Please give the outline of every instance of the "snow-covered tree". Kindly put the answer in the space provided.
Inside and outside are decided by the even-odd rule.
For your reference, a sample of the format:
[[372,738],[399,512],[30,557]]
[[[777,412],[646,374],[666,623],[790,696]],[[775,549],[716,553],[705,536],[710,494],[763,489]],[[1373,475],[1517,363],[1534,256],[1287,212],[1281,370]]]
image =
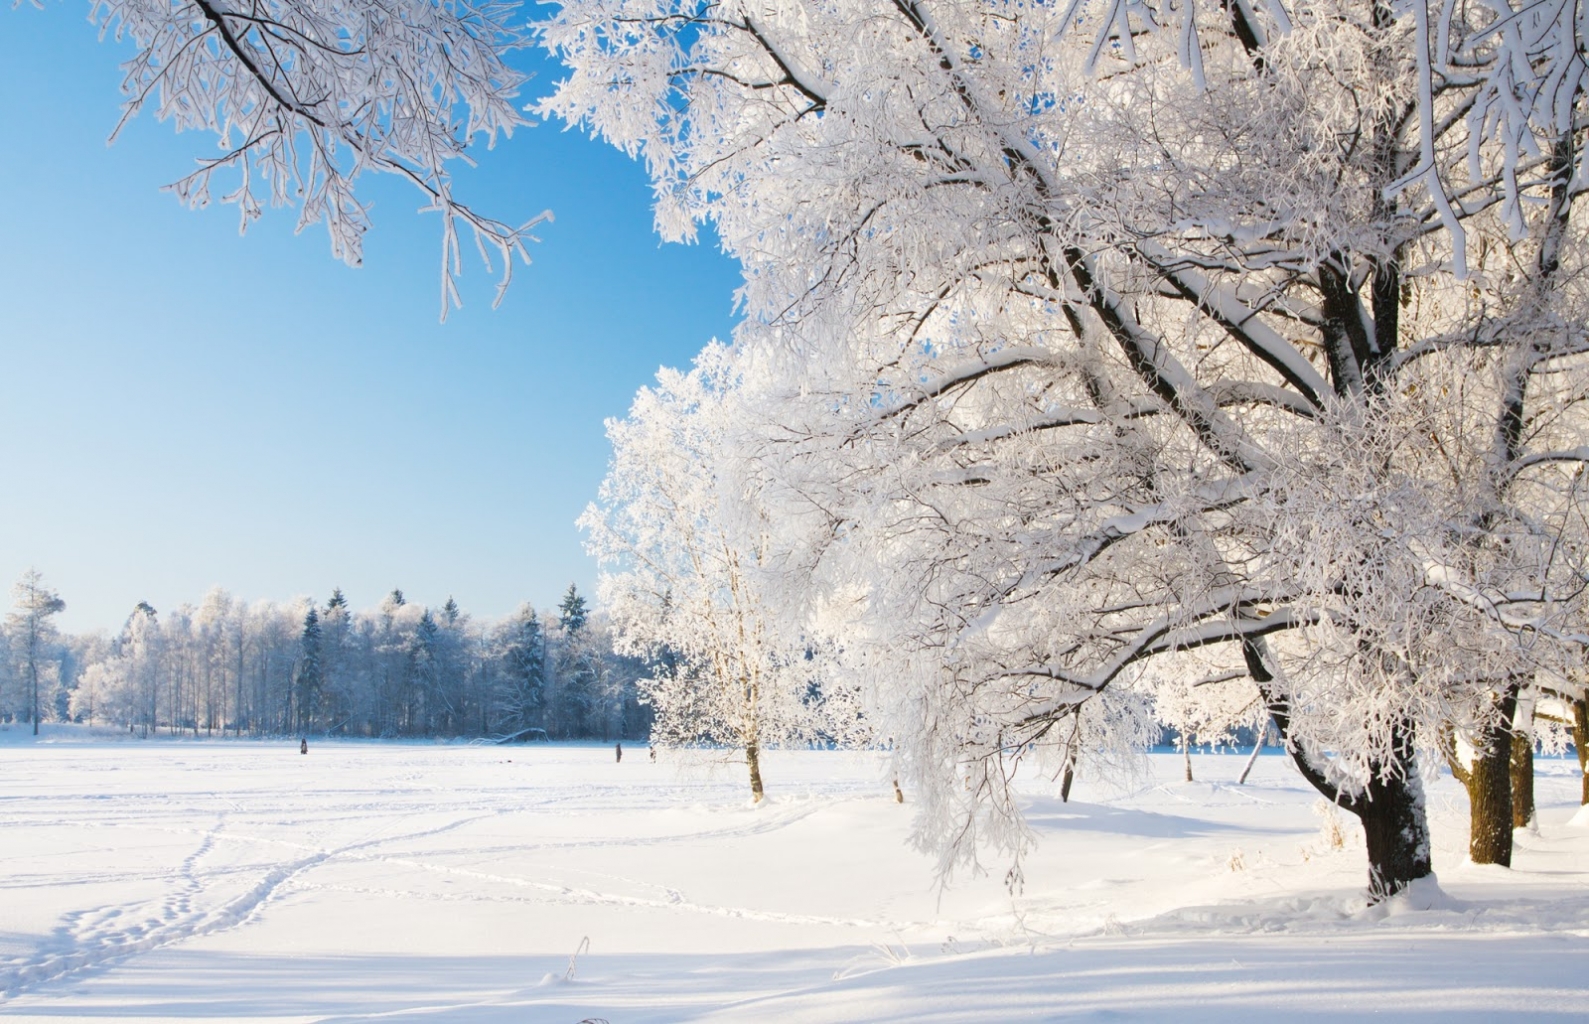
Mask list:
[[317,722],[324,685],[323,658],[323,634],[317,609],[312,604],[305,613],[299,640],[299,659],[295,673],[293,694],[295,731],[304,732]]
[[41,686],[49,686],[55,681],[59,658],[55,649],[56,633],[52,618],[65,609],[65,602],[45,584],[42,574],[30,567],[23,572],[12,588],[13,608],[6,621],[6,628],[17,665],[16,675],[25,688],[26,705],[34,736],[39,734],[40,713],[45,707],[54,708],[53,694],[46,694],[50,699],[41,702]]
[[546,676],[546,640],[541,623],[533,607],[527,604],[499,628],[497,642],[497,658],[500,663],[494,700],[494,712],[503,732],[510,734],[529,728],[544,728]]
[[642,684],[655,713],[651,742],[664,747],[703,743],[731,745],[745,756],[753,801],[764,796],[759,752],[766,747],[823,734],[848,739],[857,722],[852,704],[827,700],[821,685],[822,647],[768,601],[766,591],[786,570],[773,546],[770,512],[755,502],[755,487],[735,471],[729,436],[737,410],[737,370],[727,349],[714,343],[699,356],[691,373],[662,369],[655,387],[641,389],[626,419],[606,422],[614,456],[598,500],[578,521],[588,534],[587,547],[605,567],[598,590],[618,629],[618,650],[644,659],[654,671]]
[[599,691],[603,681],[604,665],[588,628],[589,614],[586,599],[572,582],[559,603],[556,641],[552,661],[554,670],[550,701],[552,728],[557,735],[572,737],[590,734],[599,704]]
[[1193,781],[1190,752],[1192,746],[1234,742],[1237,730],[1245,728],[1265,728],[1269,717],[1262,699],[1243,668],[1211,671],[1195,651],[1177,657],[1162,657],[1149,665],[1146,689],[1151,693],[1156,721],[1175,731],[1183,755],[1185,782]]
[[140,601],[130,614],[119,639],[119,657],[125,660],[125,671],[118,675],[127,689],[124,703],[133,710],[128,721],[129,727],[138,727],[145,738],[152,735],[160,722],[158,701],[163,645],[160,633],[157,610],[147,602]]
[[827,517],[831,542],[808,563],[823,599],[848,601],[848,655],[893,664],[872,674],[920,790],[923,830],[964,860],[983,836],[1018,852],[1025,840],[1006,782],[1023,758],[1065,755],[1072,721],[1131,736],[1122,685],[1151,658],[1205,647],[1217,669],[1246,669],[1307,780],[1363,820],[1374,899],[1431,873],[1417,758],[1452,721],[1477,736],[1506,728],[1507,695],[1535,670],[1582,660],[1586,358],[1583,231],[1571,219],[1582,179],[1583,74],[1576,4],[1450,5],[1352,0],[1205,5],[1089,0],[1051,6],[1007,0],[872,0],[858,3],[569,0],[541,31],[572,72],[541,109],[592,128],[648,163],[664,234],[687,238],[707,220],[746,269],[739,345],[783,357],[780,428],[790,519]]

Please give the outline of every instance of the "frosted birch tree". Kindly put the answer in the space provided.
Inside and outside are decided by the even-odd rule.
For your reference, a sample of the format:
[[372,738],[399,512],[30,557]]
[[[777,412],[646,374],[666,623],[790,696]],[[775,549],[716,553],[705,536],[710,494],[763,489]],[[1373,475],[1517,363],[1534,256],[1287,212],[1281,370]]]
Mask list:
[[217,199],[237,206],[243,231],[270,206],[297,206],[299,230],[320,222],[328,231],[333,255],[354,267],[362,262],[363,238],[370,225],[369,206],[356,195],[357,180],[368,171],[395,175],[417,188],[424,210],[441,216],[442,314],[459,302],[460,240],[472,243],[487,267],[500,271],[499,300],[537,222],[514,226],[482,214],[455,197],[449,169],[479,141],[488,147],[525,123],[515,100],[525,76],[505,62],[505,54],[523,43],[519,4],[487,0],[90,0],[90,18],[103,34],[131,42],[135,52],[123,65],[124,123],[147,109],[179,130],[213,134],[218,150],[168,187],[184,204],[200,208]]
[[891,703],[924,800],[921,827],[958,861],[983,837],[1018,851],[1025,842],[1006,781],[1022,759],[1062,751],[1069,722],[1128,720],[1098,712],[1146,660],[1196,648],[1249,674],[1305,778],[1364,822],[1372,899],[1395,893],[1432,871],[1417,760],[1449,722],[1483,739],[1507,728],[1508,695],[1536,669],[1582,663],[1586,365],[1583,231],[1571,217],[1584,182],[1579,5],[1326,2],[1205,5],[1092,0],[1050,5],[984,0],[686,3],[675,0],[570,0],[541,32],[572,72],[542,109],[595,130],[648,163],[664,235],[688,238],[707,220],[745,267],[741,344],[787,358],[784,469],[834,529],[812,579],[852,599],[877,651],[895,650]]
[[50,681],[58,667],[58,655],[54,649],[55,633],[53,617],[65,609],[65,602],[44,583],[42,573],[30,568],[23,572],[12,588],[13,608],[6,621],[6,627],[17,662],[18,675],[23,684],[33,735],[38,736],[41,711],[41,680]]

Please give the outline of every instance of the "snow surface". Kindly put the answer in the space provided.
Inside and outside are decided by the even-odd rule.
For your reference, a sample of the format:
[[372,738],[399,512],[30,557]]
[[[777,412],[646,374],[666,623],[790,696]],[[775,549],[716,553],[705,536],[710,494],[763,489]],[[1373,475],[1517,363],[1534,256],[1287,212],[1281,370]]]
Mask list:
[[1578,810],[1575,761],[1539,761],[1539,830],[1519,832],[1515,870],[1465,864],[1466,798],[1448,778],[1429,795],[1440,881],[1386,907],[1365,909],[1361,836],[1343,815],[1344,847],[1334,848],[1320,802],[1280,756],[1261,757],[1247,786],[1234,786],[1243,756],[1194,755],[1198,783],[1180,783],[1180,755],[1154,755],[1149,776],[1120,791],[1081,783],[1068,805],[1041,779],[1027,785],[1029,814],[1042,839],[1018,897],[1003,890],[1003,861],[939,893],[928,858],[907,846],[911,804],[897,805],[878,754],[776,751],[765,758],[770,801],[749,806],[740,767],[666,756],[654,764],[637,744],[616,764],[609,745],[493,746],[312,742],[308,757],[292,742],[120,741],[57,728],[37,743],[14,727],[0,734],[0,1019],[61,1022],[118,1019],[265,1021],[431,1020],[468,1022],[859,1021],[967,1022],[1060,1019],[1222,1021],[1285,1015],[1299,1021],[1382,1015],[1404,1020],[1585,1019],[1589,997],[1589,830],[1567,826]]

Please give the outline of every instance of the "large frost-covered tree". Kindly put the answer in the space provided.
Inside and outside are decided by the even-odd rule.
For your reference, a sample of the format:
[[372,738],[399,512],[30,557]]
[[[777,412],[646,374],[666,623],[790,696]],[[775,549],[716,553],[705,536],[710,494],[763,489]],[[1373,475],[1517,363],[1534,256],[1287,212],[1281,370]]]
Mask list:
[[135,54],[123,64],[124,121],[148,109],[180,131],[196,130],[214,135],[218,151],[169,187],[184,203],[201,208],[216,198],[237,205],[243,230],[269,206],[297,206],[300,229],[321,222],[329,233],[333,255],[353,266],[362,262],[363,236],[370,226],[368,207],[356,194],[357,180],[366,172],[393,174],[417,188],[427,211],[440,214],[442,229],[442,313],[459,300],[460,235],[473,242],[488,268],[500,261],[499,299],[510,278],[514,257],[529,261],[524,246],[536,221],[515,227],[482,214],[454,196],[450,170],[478,139],[489,146],[524,123],[515,98],[525,76],[505,62],[505,54],[523,43],[519,4],[483,0],[92,0],[91,19],[104,34],[131,41]]
[[1128,691],[1149,659],[1194,648],[1248,673],[1305,777],[1363,820],[1374,899],[1431,873],[1417,757],[1452,723],[1489,750],[1523,681],[1582,661],[1586,359],[1583,231],[1572,215],[1583,186],[1584,73],[1577,3],[1187,2],[960,0],[685,2],[681,0],[569,0],[541,31],[572,72],[542,109],[589,127],[647,161],[664,234],[686,238],[708,220],[745,267],[743,345],[785,357],[778,430],[791,509],[830,522],[830,541],[813,561],[812,592],[850,596],[849,647],[872,646],[907,760],[925,785],[922,826],[960,859],[984,836],[1019,850],[1024,840],[1007,781],[1021,758],[1065,752],[1089,720],[1098,736],[1131,734]]

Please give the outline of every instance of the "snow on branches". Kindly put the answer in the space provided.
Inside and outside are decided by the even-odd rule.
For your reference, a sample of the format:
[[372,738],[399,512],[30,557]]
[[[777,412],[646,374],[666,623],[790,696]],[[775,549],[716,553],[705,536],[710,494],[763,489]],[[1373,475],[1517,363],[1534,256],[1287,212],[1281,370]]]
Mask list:
[[218,198],[238,206],[242,231],[269,206],[298,205],[300,229],[323,222],[336,258],[358,266],[369,221],[367,207],[355,194],[356,181],[366,170],[394,174],[415,186],[442,221],[442,315],[459,302],[455,279],[460,270],[459,232],[470,236],[488,269],[501,260],[498,300],[510,279],[514,256],[527,261],[528,231],[549,213],[517,227],[484,216],[454,196],[448,167],[480,136],[489,145],[525,122],[513,100],[525,77],[503,61],[505,52],[523,43],[517,4],[482,0],[93,0],[91,17],[103,33],[130,39],[138,52],[124,64],[124,122],[146,108],[181,131],[200,130],[215,134],[220,151],[169,187],[184,202],[197,208],[212,201],[216,175],[224,170],[234,182]]
[[1430,870],[1416,758],[1449,723],[1490,725],[1521,678],[1582,666],[1589,535],[1582,490],[1589,393],[1589,248],[1571,214],[1584,182],[1584,93],[1577,4],[1193,3],[874,0],[865,3],[570,0],[538,31],[572,71],[541,109],[588,126],[647,161],[664,233],[684,237],[708,219],[746,271],[738,346],[768,366],[756,406],[765,428],[753,448],[783,522],[828,521],[827,531],[801,530],[811,609],[844,595],[835,642],[865,673],[918,783],[925,837],[953,850],[985,835],[1022,842],[1003,780],[1025,759],[1066,758],[1072,724],[1097,721],[1090,749],[1136,735],[1130,694],[1151,686],[1164,657],[1197,650],[1211,673],[1246,671],[1308,780],[1364,819],[1375,896],[1394,892]]
[[651,742],[662,747],[725,744],[743,753],[748,765],[753,799],[763,798],[760,750],[797,741],[853,742],[867,733],[852,692],[825,679],[829,650],[793,616],[781,614],[773,601],[788,573],[774,512],[759,500],[752,467],[732,449],[732,434],[750,418],[739,391],[741,370],[724,347],[714,343],[699,356],[691,373],[660,370],[656,387],[640,390],[627,418],[606,423],[615,454],[597,503],[590,505],[578,523],[588,534],[587,547],[604,565],[598,591],[616,626],[620,652],[644,658],[652,674],[640,684],[655,713]]

